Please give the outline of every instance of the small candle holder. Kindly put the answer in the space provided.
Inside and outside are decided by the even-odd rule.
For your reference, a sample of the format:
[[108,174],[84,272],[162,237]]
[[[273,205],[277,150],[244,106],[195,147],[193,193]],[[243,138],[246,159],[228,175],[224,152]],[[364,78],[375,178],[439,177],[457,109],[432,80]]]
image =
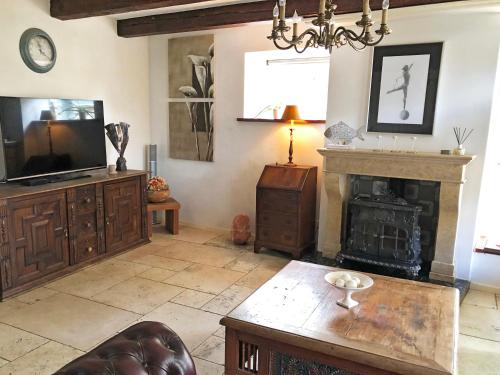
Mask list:
[[393,136],[393,144],[391,152],[399,152],[399,149],[397,148],[398,136]]
[[382,137],[383,139],[382,135],[378,135],[377,138],[377,149],[373,150],[374,151],[381,152],[383,151],[382,144]]

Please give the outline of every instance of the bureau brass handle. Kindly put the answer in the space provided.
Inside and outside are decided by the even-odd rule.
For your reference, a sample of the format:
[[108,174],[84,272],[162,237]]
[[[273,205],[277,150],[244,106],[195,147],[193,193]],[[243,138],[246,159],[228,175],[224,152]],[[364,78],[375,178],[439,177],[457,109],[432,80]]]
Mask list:
[[66,229],[68,228],[64,229],[64,234],[67,239],[68,237],[68,229]]
[[90,203],[91,202],[91,198],[88,197],[84,199],[85,204],[86,203]]
[[87,250],[88,253],[91,253],[93,251],[93,247],[88,247]]
[[87,222],[86,225],[87,228],[91,228],[91,222]]
[[110,223],[109,219],[107,216],[105,220],[106,225],[109,225]]

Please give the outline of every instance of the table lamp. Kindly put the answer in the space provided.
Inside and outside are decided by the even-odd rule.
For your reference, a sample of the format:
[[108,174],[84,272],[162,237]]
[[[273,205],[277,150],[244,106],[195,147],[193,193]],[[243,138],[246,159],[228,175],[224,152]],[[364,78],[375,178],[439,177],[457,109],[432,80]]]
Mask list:
[[293,127],[297,121],[302,121],[299,112],[297,105],[287,105],[285,109],[281,118],[282,121],[287,123],[290,127],[290,139],[288,163],[286,165],[290,166],[294,166],[293,159]]

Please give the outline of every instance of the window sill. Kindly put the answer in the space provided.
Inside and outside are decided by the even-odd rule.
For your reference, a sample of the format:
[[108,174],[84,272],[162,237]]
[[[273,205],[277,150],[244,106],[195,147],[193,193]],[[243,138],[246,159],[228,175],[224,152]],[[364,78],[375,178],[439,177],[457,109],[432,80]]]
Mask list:
[[487,237],[483,236],[482,236],[478,242],[477,246],[476,244],[475,252],[479,253],[483,253],[495,255],[499,255],[500,257],[500,246],[496,245],[497,244],[492,242],[494,241],[489,241]]
[[[238,118],[237,119],[238,122],[249,122],[266,123],[285,124],[285,122],[279,119],[270,119],[250,118],[240,118],[242,117]],[[324,124],[327,122],[324,120],[301,120],[300,122],[298,121],[295,123],[300,124],[309,124],[313,125],[318,124]]]

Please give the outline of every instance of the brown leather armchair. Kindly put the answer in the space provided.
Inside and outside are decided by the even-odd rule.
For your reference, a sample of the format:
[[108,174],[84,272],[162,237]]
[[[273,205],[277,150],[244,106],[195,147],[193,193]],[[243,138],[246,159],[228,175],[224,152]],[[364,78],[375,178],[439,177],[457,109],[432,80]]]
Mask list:
[[163,324],[156,322],[141,322],[127,329],[105,342],[86,354],[74,360],[58,371],[54,375],[196,375],[195,367],[192,359],[184,344],[176,333]]

